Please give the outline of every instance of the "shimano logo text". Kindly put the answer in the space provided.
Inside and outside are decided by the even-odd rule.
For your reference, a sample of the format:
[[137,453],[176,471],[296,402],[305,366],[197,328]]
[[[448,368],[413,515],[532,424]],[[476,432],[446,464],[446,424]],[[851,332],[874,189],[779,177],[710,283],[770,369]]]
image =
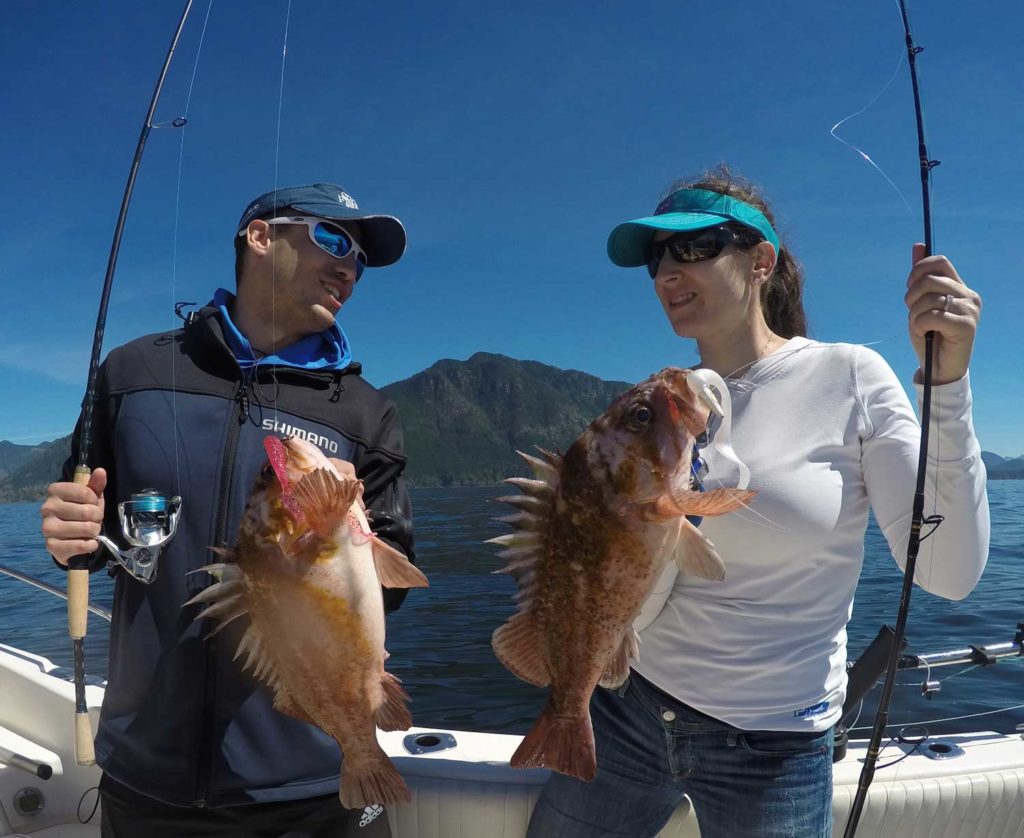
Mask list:
[[292,436],[301,438],[332,454],[337,453],[339,447],[337,441],[304,429],[296,427],[273,418],[265,418],[261,426],[263,430],[270,431],[285,436]]

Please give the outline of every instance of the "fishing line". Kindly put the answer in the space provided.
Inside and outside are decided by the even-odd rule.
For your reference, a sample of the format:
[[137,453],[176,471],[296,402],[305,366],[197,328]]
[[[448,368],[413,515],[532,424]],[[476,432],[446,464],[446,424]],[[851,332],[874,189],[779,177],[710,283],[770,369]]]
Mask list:
[[[172,306],[176,301],[176,276],[180,211],[180,201],[183,165],[183,155],[188,115],[202,49],[214,0],[210,0],[204,21],[197,49],[183,113],[179,119],[174,120],[172,124],[181,129],[178,160],[172,245],[171,298]],[[175,462],[175,494],[181,496],[180,470],[180,461],[176,391],[175,349],[173,340],[169,343],[171,381],[174,448]],[[172,333],[174,324],[172,319]]]
[[[914,213],[905,195],[883,169],[862,149],[840,136],[837,131],[846,122],[865,113],[883,96],[898,76],[903,65],[905,49],[901,49],[898,63],[893,73],[880,91],[861,109],[837,122],[830,131],[831,136],[853,150],[873,167],[886,181],[898,195],[912,217]],[[929,544],[928,560],[924,569],[922,585],[926,590],[931,585],[934,562],[935,543]],[[932,514],[928,517],[934,520],[937,507],[937,468],[932,468]],[[925,203],[927,249],[926,256],[931,254],[930,238],[931,234],[931,217],[928,211],[929,200],[926,194]],[[927,191],[930,192],[932,184],[931,170],[939,162],[926,160],[921,164],[927,167]],[[920,133],[922,147],[926,124],[922,110],[919,106],[916,113],[920,121]],[[914,84],[915,99],[919,97],[918,83],[916,77],[919,70],[915,62],[911,62],[911,72],[915,75]],[[941,438],[937,433],[935,461],[941,462]],[[905,16],[899,0],[895,0],[896,10],[903,26]],[[911,57],[918,54],[922,48],[913,46],[908,42],[908,48],[912,49]],[[934,533],[934,527],[925,537]]]
[[[274,169],[274,182],[275,206],[279,187],[279,169],[280,145],[287,49],[292,3],[290,0],[287,5],[279,84],[279,96],[277,118]],[[276,356],[276,292],[277,288],[276,271],[276,256],[277,252],[276,247],[272,254],[272,351]],[[279,387],[277,377],[276,364],[271,364],[271,375],[274,386],[273,408],[274,412],[275,427],[278,427],[278,401]],[[255,376],[258,388],[258,372]]]
[[[890,737],[889,743],[884,748],[896,744],[905,744],[912,745],[912,748],[901,756],[891,761],[877,766],[877,769],[881,769],[891,767],[898,764],[914,754],[931,736],[930,731],[922,725],[918,724],[914,724],[901,728],[895,737]],[[919,728],[924,734],[916,737],[907,737],[903,731],[916,729],[914,728]]]
[[[927,720],[919,724],[923,725],[934,724],[952,721],[956,721],[1007,712],[1024,708],[1024,703],[988,711],[958,716]],[[854,730],[872,730],[870,726],[856,728],[850,728],[851,732]],[[884,727],[895,727],[900,723],[891,723]]]
[[[863,114],[871,108],[887,91],[899,74],[902,68],[904,59],[904,50],[900,49],[899,60],[893,73],[882,89],[861,109],[837,122],[829,132],[832,137],[853,150],[872,166],[886,181],[899,196],[910,215],[914,216],[911,206],[902,192],[895,183],[879,165],[862,149],[838,135],[837,130],[846,122]],[[899,13],[899,8],[897,0],[897,13]]]
[[[79,823],[86,824],[90,822],[95,815],[99,806],[100,798],[98,786],[94,786],[85,790],[79,800],[76,813]],[[82,808],[86,798],[91,792],[96,792],[96,797],[90,812],[84,819],[82,816]]]

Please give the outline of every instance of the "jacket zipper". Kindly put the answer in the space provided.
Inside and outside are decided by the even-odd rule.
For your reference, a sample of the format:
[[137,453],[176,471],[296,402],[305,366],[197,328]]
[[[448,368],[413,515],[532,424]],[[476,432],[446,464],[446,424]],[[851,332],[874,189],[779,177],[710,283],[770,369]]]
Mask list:
[[[201,808],[207,806],[213,757],[213,738],[217,698],[216,682],[219,638],[215,636],[202,642],[204,675],[204,694],[202,718],[200,726],[199,761],[194,806]],[[235,409],[230,416],[220,481],[221,491],[215,526],[215,543],[220,547],[230,547],[226,542],[227,522],[233,488],[231,481],[241,426],[248,417],[249,400],[247,379],[242,376],[234,399]]]

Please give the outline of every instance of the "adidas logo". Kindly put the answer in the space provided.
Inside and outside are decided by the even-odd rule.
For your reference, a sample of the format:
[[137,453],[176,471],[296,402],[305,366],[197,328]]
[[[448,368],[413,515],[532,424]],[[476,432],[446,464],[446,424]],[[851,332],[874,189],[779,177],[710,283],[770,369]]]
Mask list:
[[385,811],[383,806],[379,804],[372,804],[365,808],[359,822],[359,827],[364,827],[371,823]]

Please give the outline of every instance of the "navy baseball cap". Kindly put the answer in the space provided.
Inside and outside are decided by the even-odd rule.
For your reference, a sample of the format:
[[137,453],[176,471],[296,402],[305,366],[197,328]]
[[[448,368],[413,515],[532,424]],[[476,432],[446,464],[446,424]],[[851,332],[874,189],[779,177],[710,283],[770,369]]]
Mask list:
[[403,225],[396,217],[366,212],[360,209],[354,199],[340,187],[332,184],[319,183],[311,185],[278,189],[259,196],[247,206],[239,221],[237,233],[242,233],[253,219],[274,217],[282,210],[289,209],[300,213],[327,219],[358,221],[360,230],[359,243],[366,253],[368,267],[380,267],[396,263],[403,255],[406,245],[406,235]]

